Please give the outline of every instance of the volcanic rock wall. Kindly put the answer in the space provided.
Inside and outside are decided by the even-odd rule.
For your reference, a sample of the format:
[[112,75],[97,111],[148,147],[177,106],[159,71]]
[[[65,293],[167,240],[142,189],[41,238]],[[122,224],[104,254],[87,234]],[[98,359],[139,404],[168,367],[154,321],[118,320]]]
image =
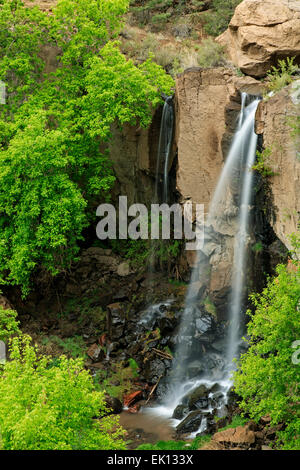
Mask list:
[[273,216],[270,217],[270,221],[275,233],[286,247],[291,248],[291,242],[288,236],[299,229],[300,213],[300,134],[292,132],[296,117],[300,115],[300,80],[296,80],[292,85],[283,89],[279,92],[269,99],[262,101],[258,109],[257,118],[256,133],[263,135],[263,147],[270,150],[270,155],[266,162],[266,166],[270,168],[275,174],[268,178],[271,195]]

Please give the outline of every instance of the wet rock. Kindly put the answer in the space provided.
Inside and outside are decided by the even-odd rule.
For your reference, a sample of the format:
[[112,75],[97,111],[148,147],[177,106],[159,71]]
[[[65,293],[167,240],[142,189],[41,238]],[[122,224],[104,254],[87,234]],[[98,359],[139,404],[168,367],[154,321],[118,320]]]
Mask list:
[[203,334],[205,333],[212,328],[213,324],[212,318],[208,315],[202,315],[201,318],[197,318],[195,324],[196,322],[196,327],[197,331],[199,334]]
[[194,361],[191,363],[187,365],[187,377],[189,378],[193,378],[199,376],[203,371],[204,373],[205,369],[203,362],[199,360],[200,361]]
[[161,360],[157,358],[152,360],[147,361],[144,371],[144,376],[147,382],[154,384],[159,380],[159,378],[165,375],[166,367],[165,360]]
[[181,404],[177,406],[174,411],[172,417],[174,419],[182,420],[188,411],[188,408],[184,405]]
[[163,401],[169,392],[169,386],[166,380],[166,378],[162,378],[164,379],[161,379],[157,387],[156,392],[156,396],[159,402]]
[[218,352],[222,352],[225,351],[226,347],[226,340],[224,339],[218,339],[212,343],[212,347],[218,351]]
[[106,395],[105,398],[105,404],[108,409],[114,414],[119,414],[123,410],[123,406],[121,402],[118,398],[112,397],[108,395]]
[[229,413],[228,409],[226,405],[224,405],[222,406],[215,411],[215,413],[214,413],[216,417],[221,418],[225,418],[227,417]]
[[220,391],[216,391],[218,392],[213,393],[210,398],[211,405],[215,408],[217,408],[217,409],[221,406],[224,401],[224,394]]
[[200,411],[193,411],[188,414],[188,415],[176,428],[177,433],[180,434],[196,432],[199,428],[201,424],[203,417],[203,413]]
[[125,316],[124,307],[122,303],[118,302],[117,303],[111,304],[107,306],[108,311],[107,314],[107,327],[109,336],[111,340],[117,340],[122,336],[124,332],[125,320]]
[[209,389],[203,384],[200,385],[200,386],[190,392],[182,399],[182,403],[188,405],[189,410],[202,409],[207,407],[208,405],[208,401],[207,396],[208,398]]
[[164,317],[160,319],[159,319],[157,323],[161,333],[162,338],[163,337],[167,334],[173,331],[177,325],[177,323],[176,319],[172,318]]

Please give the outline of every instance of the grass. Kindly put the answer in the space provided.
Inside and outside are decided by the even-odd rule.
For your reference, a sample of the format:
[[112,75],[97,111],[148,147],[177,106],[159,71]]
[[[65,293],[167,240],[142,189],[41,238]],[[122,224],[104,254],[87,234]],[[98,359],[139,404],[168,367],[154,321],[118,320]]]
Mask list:
[[191,442],[181,441],[159,441],[154,444],[143,444],[138,446],[136,450],[196,450],[200,448],[211,440],[211,435],[206,435],[197,437]]
[[222,428],[218,429],[218,432],[233,428],[239,427],[240,426],[244,426],[249,420],[245,418],[244,418],[240,415],[235,415],[232,420],[230,424],[227,425]]

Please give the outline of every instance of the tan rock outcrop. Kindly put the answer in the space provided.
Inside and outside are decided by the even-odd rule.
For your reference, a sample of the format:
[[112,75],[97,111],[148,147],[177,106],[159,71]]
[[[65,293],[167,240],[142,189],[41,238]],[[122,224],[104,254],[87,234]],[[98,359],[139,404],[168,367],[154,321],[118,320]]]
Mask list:
[[177,125],[175,138],[178,150],[177,187],[183,201],[190,199],[195,203],[204,204],[206,213],[211,199],[235,129],[236,119],[240,109],[240,91],[256,94],[261,91],[261,85],[255,80],[249,77],[237,77],[230,69],[222,68],[208,69],[194,68],[187,70],[177,77],[176,86],[176,121]]
[[300,62],[300,2],[296,0],[244,0],[236,9],[228,28],[217,40],[220,43],[225,46],[230,58],[235,65],[240,68],[242,72],[255,77],[263,77],[273,64],[276,64],[278,59],[295,56],[298,63]]
[[275,232],[278,238],[283,242],[286,247],[291,248],[291,243],[288,236],[295,231],[296,233],[300,218],[300,135],[292,136],[292,130],[289,124],[300,114],[300,80],[296,80],[291,87],[285,88],[266,101],[261,102],[258,109],[256,127],[257,133],[263,134],[263,142],[264,148],[269,148],[271,153],[266,164],[274,171],[275,175],[268,178],[271,192],[271,201],[274,211],[274,215],[270,221]]
[[255,442],[255,433],[246,427],[240,426],[236,428],[232,428],[216,433],[213,437],[213,441],[222,444],[234,446],[248,447]]

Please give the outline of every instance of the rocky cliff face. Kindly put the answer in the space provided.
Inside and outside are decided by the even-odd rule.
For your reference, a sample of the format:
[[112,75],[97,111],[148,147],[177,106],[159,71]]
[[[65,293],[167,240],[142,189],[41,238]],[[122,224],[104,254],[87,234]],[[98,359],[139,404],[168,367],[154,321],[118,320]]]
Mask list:
[[207,211],[236,126],[236,120],[241,106],[241,91],[245,91],[251,94],[259,94],[261,90],[259,82],[249,77],[238,77],[229,69],[220,67],[213,69],[206,69],[196,68],[188,69],[182,74],[177,77],[176,88],[176,105],[177,111],[176,124],[176,141],[178,152],[178,161],[176,182],[182,201],[190,199],[195,203],[203,203]]
[[257,118],[256,131],[263,136],[263,147],[271,150],[270,155],[266,163],[272,170],[275,174],[269,179],[272,207],[274,212],[270,218],[271,224],[277,236],[287,248],[291,249],[291,244],[288,237],[291,233],[296,232],[299,225],[300,215],[300,160],[299,156],[300,142],[300,136],[293,136],[289,123],[293,122],[293,118],[300,115],[300,80],[297,80],[289,87],[282,90],[266,101],[261,102],[257,114]]
[[295,56],[298,63],[300,62],[300,3],[296,0],[244,0],[237,8],[227,30],[217,40],[225,46],[232,62],[246,74],[256,77],[262,77],[278,59]]
[[[260,94],[262,85],[254,79],[249,77],[238,77],[229,69],[224,68],[208,69],[193,68],[187,70],[177,78],[176,89],[177,126],[176,131],[176,141],[178,153],[177,175],[176,179],[177,187],[182,202],[190,199],[195,203],[203,204],[206,215],[220,174],[225,161],[237,122],[237,118],[241,107],[241,91],[251,94]],[[234,246],[234,236],[236,232],[237,217],[237,211],[229,193],[224,209],[218,218],[217,225],[207,230],[205,235],[210,237],[210,242],[205,244],[205,252],[201,256],[201,267],[198,273],[211,272],[195,282],[195,291],[205,289],[217,309],[218,315],[223,316],[226,309],[226,303],[231,286]],[[193,257],[190,252],[186,252],[188,262],[192,265]]]

